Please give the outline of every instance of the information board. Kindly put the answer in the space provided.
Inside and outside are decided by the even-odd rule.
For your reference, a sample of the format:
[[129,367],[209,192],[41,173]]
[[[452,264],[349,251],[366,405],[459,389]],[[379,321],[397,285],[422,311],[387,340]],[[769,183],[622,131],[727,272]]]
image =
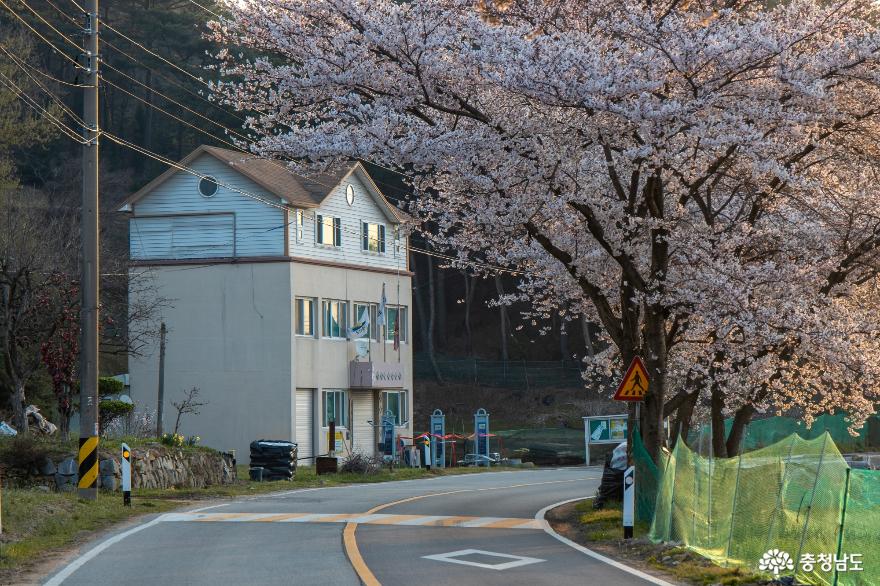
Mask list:
[[586,460],[587,465],[591,465],[590,458],[590,444],[617,444],[627,440],[627,420],[628,416],[625,414],[618,414],[616,415],[605,415],[584,417]]

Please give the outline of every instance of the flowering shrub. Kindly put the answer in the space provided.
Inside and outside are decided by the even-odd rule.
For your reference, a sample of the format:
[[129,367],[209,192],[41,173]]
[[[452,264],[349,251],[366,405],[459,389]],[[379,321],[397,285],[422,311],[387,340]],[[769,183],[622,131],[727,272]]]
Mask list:
[[162,435],[160,440],[162,444],[173,447],[179,447],[183,446],[186,440],[183,435],[179,434],[172,434],[166,433]]
[[186,439],[186,445],[191,446],[195,446],[200,442],[201,438],[198,436],[191,436],[187,438]]

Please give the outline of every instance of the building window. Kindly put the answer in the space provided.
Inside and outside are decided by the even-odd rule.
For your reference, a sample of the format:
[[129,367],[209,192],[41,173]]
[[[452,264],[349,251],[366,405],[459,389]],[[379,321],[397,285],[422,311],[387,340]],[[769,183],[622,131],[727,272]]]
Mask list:
[[383,391],[384,401],[386,411],[390,411],[394,417],[396,425],[401,426],[408,424],[408,414],[407,391]]
[[362,250],[377,253],[385,253],[385,226],[382,224],[362,222]]
[[341,218],[334,217],[316,214],[316,242],[319,244],[338,247],[342,245],[342,235]]
[[404,252],[404,247],[403,236],[401,233],[399,226],[394,228],[394,251],[395,257],[403,256]]
[[324,300],[322,313],[323,317],[323,336],[329,338],[345,338],[347,326],[347,302],[335,300]]
[[374,325],[376,324],[377,312],[377,304],[373,303],[354,303],[354,314],[353,316],[355,327],[360,323],[363,315],[365,314],[368,319],[369,323],[365,332],[358,337],[372,340],[378,338],[375,334]]
[[394,338],[394,331],[398,318],[400,321],[400,327],[399,338],[400,342],[407,342],[407,308],[402,306],[386,306],[387,326],[385,337],[386,341],[393,342]]
[[296,335],[313,337],[315,334],[315,317],[314,312],[315,300],[311,298],[295,298],[296,327]]
[[296,210],[295,226],[296,228],[296,241],[301,242],[304,237],[304,214],[303,210]]
[[218,185],[215,178],[210,176],[207,176],[200,179],[198,186],[199,193],[204,197],[209,198],[216,194],[218,189]]
[[348,409],[347,392],[343,390],[325,390],[323,393],[323,426],[328,427],[330,421],[334,421],[337,428],[340,427],[348,427]]

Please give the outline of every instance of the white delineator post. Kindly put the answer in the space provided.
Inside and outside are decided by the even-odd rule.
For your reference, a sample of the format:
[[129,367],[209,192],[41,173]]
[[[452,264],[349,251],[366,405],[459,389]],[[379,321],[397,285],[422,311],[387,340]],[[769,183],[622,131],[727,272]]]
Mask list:
[[124,506],[131,506],[131,452],[129,446],[124,443],[121,446],[121,451],[122,455],[121,462],[122,488],[124,502]]
[[633,536],[634,514],[635,471],[635,466],[629,466],[624,473],[623,481],[624,485],[623,494],[623,519],[624,539],[631,539]]

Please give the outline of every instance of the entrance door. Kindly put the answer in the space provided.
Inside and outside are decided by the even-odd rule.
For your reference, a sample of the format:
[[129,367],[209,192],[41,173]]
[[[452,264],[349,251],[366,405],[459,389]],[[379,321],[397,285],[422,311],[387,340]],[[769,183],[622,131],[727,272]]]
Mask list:
[[369,456],[375,455],[374,440],[374,430],[369,422],[374,419],[373,400],[373,395],[372,391],[351,390],[352,406],[352,412],[351,423],[353,436],[352,441],[353,451]]
[[310,465],[315,462],[309,458],[314,458],[313,445],[313,434],[314,410],[313,405],[314,397],[314,393],[312,389],[296,389],[295,404],[295,421],[296,441],[298,445],[298,465]]

